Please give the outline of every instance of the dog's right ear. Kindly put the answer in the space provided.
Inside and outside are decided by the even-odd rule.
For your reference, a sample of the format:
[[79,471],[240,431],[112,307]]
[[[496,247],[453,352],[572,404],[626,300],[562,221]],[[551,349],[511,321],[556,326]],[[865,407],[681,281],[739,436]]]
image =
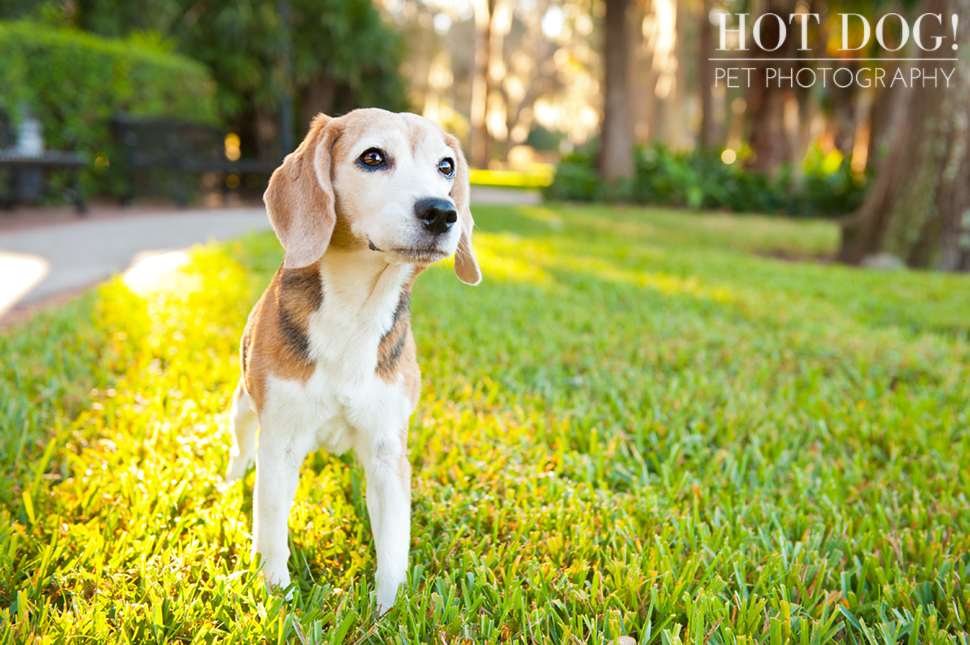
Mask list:
[[330,117],[320,114],[312,122],[309,133],[297,149],[285,158],[282,165],[273,173],[263,198],[271,224],[286,252],[284,268],[301,268],[315,263],[326,251],[336,222],[335,201],[331,180],[331,154],[339,129]]
[[459,142],[453,135],[445,134],[445,142],[454,152],[456,159],[456,170],[450,195],[455,203],[461,229],[459,242],[455,255],[454,265],[455,273],[462,282],[471,285],[477,285],[481,282],[482,276],[472,246],[472,234],[474,227],[474,222],[470,209],[470,191],[468,167]]

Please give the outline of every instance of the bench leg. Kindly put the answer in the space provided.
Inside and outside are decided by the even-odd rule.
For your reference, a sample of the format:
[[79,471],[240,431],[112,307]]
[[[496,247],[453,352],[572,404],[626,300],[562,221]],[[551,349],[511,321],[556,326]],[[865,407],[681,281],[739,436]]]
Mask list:
[[73,174],[73,198],[75,209],[79,216],[84,216],[88,212],[84,198],[84,194],[79,171],[75,171]]
[[3,210],[10,211],[14,210],[17,198],[15,180],[16,173],[12,170],[6,170],[7,182],[6,180],[7,188],[6,193],[0,197],[0,205],[2,205]]
[[127,187],[124,194],[121,198],[121,205],[127,207],[133,203],[135,195],[135,174],[134,165],[131,159],[131,155],[126,150],[126,155],[127,159],[125,175]]
[[185,184],[185,174],[180,164],[178,164],[175,169],[174,178],[174,196],[177,206],[183,209],[187,207],[187,194]]

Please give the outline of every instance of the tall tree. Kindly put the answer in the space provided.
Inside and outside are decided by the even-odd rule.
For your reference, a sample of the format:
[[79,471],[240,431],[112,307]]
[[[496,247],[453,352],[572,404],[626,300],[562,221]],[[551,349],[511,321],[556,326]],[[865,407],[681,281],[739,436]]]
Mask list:
[[487,167],[489,158],[489,140],[486,119],[489,90],[489,71],[491,59],[491,28],[492,18],[497,0],[473,0],[473,11],[475,26],[475,52],[473,68],[470,118],[471,130],[471,140],[470,161],[472,165],[481,168]]
[[605,0],[606,9],[604,30],[605,96],[598,165],[599,174],[608,182],[633,176],[633,130],[629,110],[629,53],[626,15],[630,0]]
[[685,40],[683,36],[686,24],[683,14],[683,4],[672,0],[652,0],[649,7],[645,7],[639,32],[643,39],[637,49],[637,80],[631,92],[636,95],[631,104],[631,113],[634,117],[636,139],[641,141],[648,139],[665,144],[675,148],[684,147],[682,136],[685,123],[683,109],[686,85],[686,67],[683,54]]
[[795,100],[794,90],[768,78],[770,69],[779,69],[786,77],[794,72],[794,64],[789,59],[794,57],[797,38],[790,36],[781,41],[782,25],[769,14],[787,18],[795,9],[795,0],[768,0],[762,4],[762,19],[760,33],[760,47],[752,32],[746,35],[746,47],[751,51],[740,54],[761,60],[747,64],[754,68],[748,85],[746,114],[748,121],[749,139],[752,155],[748,163],[750,169],[773,174],[780,164],[790,159],[791,149],[789,137],[785,127],[785,114],[786,104]]
[[935,86],[911,88],[905,110],[907,127],[900,127],[877,180],[860,209],[843,221],[840,260],[856,264],[868,255],[883,252],[895,254],[911,266],[937,268],[950,271],[970,270],[970,216],[970,113],[970,20],[960,20],[956,40],[952,40],[950,15],[970,16],[970,0],[923,0],[919,13],[941,14],[943,25],[929,19],[922,21],[924,43],[934,43],[933,36],[945,37],[941,47],[933,51],[921,51],[921,58],[942,58],[951,53],[958,59],[950,63],[927,62],[916,65],[926,70],[952,64],[952,73],[948,82],[940,76]]
[[715,34],[710,18],[711,5],[710,0],[700,0],[700,14],[698,18],[698,41],[697,45],[700,94],[701,100],[701,121],[698,141],[702,148],[713,148],[721,142],[714,116],[714,105],[713,86],[715,82],[715,63],[709,59],[715,56],[714,42]]
[[538,0],[536,9],[516,15],[509,33],[504,40],[504,79],[494,82],[493,96],[504,104],[506,137],[505,135],[503,155],[507,156],[512,146],[524,142],[534,121],[533,109],[537,100],[562,88],[562,84],[556,71],[543,70],[543,61],[550,61],[558,47],[558,43],[545,37],[542,31],[542,18],[549,5],[548,0]]

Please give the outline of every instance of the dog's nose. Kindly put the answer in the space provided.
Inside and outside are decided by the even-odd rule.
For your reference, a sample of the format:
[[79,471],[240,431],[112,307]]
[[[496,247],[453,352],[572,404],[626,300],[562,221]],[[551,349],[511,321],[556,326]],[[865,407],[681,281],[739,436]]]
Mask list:
[[440,235],[448,231],[457,220],[457,213],[452,203],[446,200],[438,198],[424,198],[416,201],[414,208],[415,215],[422,222],[425,229],[435,235]]

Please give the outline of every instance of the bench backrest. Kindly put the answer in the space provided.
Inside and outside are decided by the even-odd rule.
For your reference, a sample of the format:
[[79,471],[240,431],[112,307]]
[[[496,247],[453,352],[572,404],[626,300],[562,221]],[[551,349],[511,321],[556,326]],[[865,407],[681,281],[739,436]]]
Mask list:
[[128,162],[134,166],[168,166],[175,167],[179,160],[190,159],[223,159],[225,155],[225,146],[222,133],[218,128],[200,123],[163,118],[134,116],[126,114],[117,114],[112,120],[112,127],[125,149]]

